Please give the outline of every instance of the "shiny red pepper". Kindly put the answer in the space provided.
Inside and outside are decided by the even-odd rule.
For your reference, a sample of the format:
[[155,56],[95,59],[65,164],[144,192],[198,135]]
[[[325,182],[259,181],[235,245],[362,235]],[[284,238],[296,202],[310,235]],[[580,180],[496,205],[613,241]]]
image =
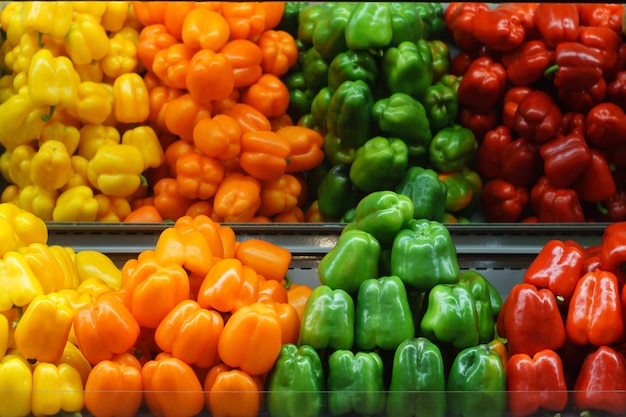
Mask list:
[[606,101],[616,104],[622,108],[626,108],[626,70],[622,70],[617,72],[614,77],[611,81],[607,86],[606,97]]
[[546,70],[545,75],[549,77],[553,77],[553,82],[556,87],[574,90],[588,89],[597,83],[603,77],[604,60],[604,56],[601,51],[595,48],[587,46],[579,42],[570,42],[559,43],[555,49],[555,64]]
[[597,49],[604,56],[603,71],[608,71],[615,65],[618,59],[618,51],[622,43],[621,33],[620,35],[613,30],[607,27],[589,26],[581,27],[578,36],[578,42],[589,47]]
[[626,145],[626,113],[621,107],[613,103],[605,102],[597,105],[590,109],[586,118],[586,135],[589,142],[596,147],[601,149],[610,150],[621,146]]
[[532,39],[524,42],[517,47],[502,54],[501,59],[507,71],[507,76],[510,82],[515,85],[529,85],[539,80],[543,77],[545,70],[552,64],[553,54],[548,49],[544,41],[539,39]]
[[543,163],[539,151],[539,144],[535,142],[522,138],[517,138],[505,147],[501,154],[502,178],[511,183],[518,186],[529,186],[535,183],[543,171]]
[[552,138],[558,131],[562,122],[562,113],[559,107],[554,101],[550,95],[540,90],[534,90],[523,97],[520,101],[515,114],[514,129],[523,138],[537,142],[544,142]]
[[609,165],[602,151],[597,149],[590,149],[591,156],[588,165],[581,175],[572,186],[582,201],[590,203],[597,203],[606,200],[616,193],[616,184]]
[[[496,103],[505,95],[507,83],[506,70],[502,64],[488,57],[480,57],[473,61],[463,76],[459,85],[457,96],[459,103],[477,113],[483,113],[495,107]],[[479,101],[476,97],[480,97]]]
[[554,47],[563,42],[575,40],[577,36],[580,18],[579,17],[578,5],[574,3],[540,3],[537,7],[534,14],[534,22],[537,30],[548,46]]
[[475,38],[484,45],[494,50],[503,52],[508,51],[520,45],[524,40],[526,33],[521,17],[510,8],[506,8],[498,6],[487,10],[481,10],[473,17],[473,33]]
[[510,130],[507,126],[501,125],[485,134],[477,152],[476,159],[476,165],[478,173],[484,178],[500,178],[503,176],[502,171],[502,161],[501,156],[505,147],[513,141]]
[[571,90],[559,87],[557,93],[560,101],[567,110],[586,114],[590,109],[604,101],[606,96],[607,86],[605,79],[601,78],[596,84],[589,88],[585,89]]
[[563,115],[563,119],[559,133],[561,134],[578,133],[584,136],[586,131],[586,118],[585,114],[573,111],[569,111]]
[[494,107],[484,112],[476,112],[466,107],[461,109],[459,116],[460,124],[464,127],[472,131],[476,139],[480,142],[487,132],[497,127],[500,118],[498,109]]
[[581,3],[579,7],[579,21],[582,26],[603,27],[609,28],[619,33],[622,29],[622,16],[624,13],[624,5],[615,3]]
[[473,34],[473,18],[479,11],[489,10],[489,6],[487,3],[459,2],[453,2],[449,4],[444,13],[444,21],[453,38],[455,45],[464,50],[476,50],[480,44]]
[[503,103],[501,119],[504,125],[511,129],[515,129],[515,115],[520,102],[526,95],[533,90],[527,86],[512,86],[507,91],[503,99]]
[[544,163],[544,170],[545,174],[553,185],[557,187],[569,187],[587,168],[591,159],[591,152],[588,146],[585,137],[580,133],[574,132],[566,135],[558,135],[554,138],[542,144],[540,148],[540,154]]
[[526,187],[522,186],[516,186],[500,178],[496,178],[487,181],[483,186],[480,197],[481,199],[481,206],[484,212],[486,219],[490,222],[516,222],[528,205],[529,199],[529,193]]
[[605,227],[601,243],[600,263],[603,270],[610,271],[614,273],[620,270],[623,263],[626,262],[626,223],[620,222],[616,223],[612,223]]
[[585,217],[579,197],[575,190],[571,188],[558,188],[551,184],[546,176],[541,176],[531,190],[531,206],[537,217],[538,222],[543,223],[576,223],[585,221]]

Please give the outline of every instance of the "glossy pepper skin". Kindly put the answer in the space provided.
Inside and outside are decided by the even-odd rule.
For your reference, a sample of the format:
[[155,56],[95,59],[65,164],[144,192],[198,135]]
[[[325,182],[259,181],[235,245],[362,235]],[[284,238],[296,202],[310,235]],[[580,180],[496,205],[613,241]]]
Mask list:
[[626,136],[623,129],[626,125],[626,114],[620,106],[614,103],[609,102],[605,102],[592,107],[585,117],[586,135],[590,143],[600,149],[609,151],[624,145],[626,142]]
[[[378,277],[378,263],[381,251],[381,244],[372,234],[364,230],[352,229],[343,231],[339,237],[336,244],[320,261],[318,268],[318,274],[321,283],[334,289],[341,289],[351,294],[356,293],[364,280]],[[396,210],[392,208],[391,215]]]
[[[498,101],[504,96],[507,80],[505,67],[500,63],[488,57],[481,57],[474,60],[470,65],[464,74],[459,85],[458,94],[459,103],[478,113],[485,113],[494,107]],[[480,100],[475,100],[479,96],[483,98]]]
[[580,19],[578,5],[573,3],[561,6],[557,4],[540,4],[536,9],[534,15],[534,23],[537,30],[548,46],[554,47],[563,42],[576,40]]
[[397,233],[408,226],[413,217],[414,210],[412,200],[406,196],[388,190],[386,191],[375,191],[365,196],[356,206],[355,217],[356,228],[372,235],[380,244],[382,248],[389,247],[392,243]]
[[323,177],[317,189],[318,202],[320,212],[331,218],[341,218],[345,212],[357,205],[360,200],[362,193],[352,182],[349,177],[350,165],[341,163],[332,167]]
[[309,345],[315,349],[319,350],[327,348],[340,349],[351,349],[354,343],[355,307],[352,297],[346,292],[340,289],[335,290],[325,285],[321,285],[313,290],[307,301],[303,313],[298,345]]
[[404,340],[395,350],[391,374],[391,380],[387,399],[386,410],[388,416],[411,417],[423,413],[435,417],[444,417],[446,412],[444,362],[440,348],[434,343],[423,336]]
[[412,219],[406,228],[397,233],[392,245],[391,254],[391,274],[399,276],[408,287],[424,290],[428,290],[441,283],[455,284],[459,279],[461,275],[456,255],[456,250],[448,229],[441,223],[424,219]]
[[[378,67],[374,56],[367,51],[350,49],[342,52],[335,56],[326,69],[327,77],[327,85],[334,91],[345,81],[352,81],[361,80],[366,82],[371,89],[375,88],[378,77]],[[307,65],[305,60],[305,66]]]
[[357,149],[354,160],[350,168],[350,178],[355,185],[360,189],[366,192],[372,192],[392,188],[399,180],[407,168],[409,156],[409,149],[404,141],[398,138],[386,138],[379,135],[367,140],[367,141]]
[[323,408],[323,401],[322,394],[326,384],[322,362],[318,353],[313,347],[306,345],[285,344],[281,348],[280,353],[266,381],[268,410],[273,417],[289,417],[295,415],[301,415],[305,417],[315,417],[320,416]]
[[557,133],[561,125],[563,117],[560,109],[549,95],[543,91],[535,90],[525,95],[519,102],[514,118],[514,130],[522,137],[526,139],[541,143],[549,140]]
[[579,197],[575,190],[571,188],[560,188],[553,186],[544,175],[538,179],[536,184],[531,188],[531,206],[535,212],[540,222],[580,222],[584,221],[584,214]]
[[389,48],[384,52],[381,65],[382,75],[386,82],[388,90],[392,93],[396,93],[401,92],[412,96],[419,100],[423,97],[428,87],[432,84],[434,77],[432,66],[432,52],[426,40],[421,39],[414,43],[407,41],[399,43],[398,46]]
[[540,154],[544,162],[544,172],[552,184],[558,187],[566,187],[571,185],[586,169],[591,159],[591,153],[586,140],[583,134],[577,132],[573,132],[565,135],[560,135],[542,144],[540,148]]
[[413,218],[418,219],[426,219],[440,222],[443,221],[445,213],[445,205],[447,193],[447,185],[439,179],[437,172],[429,168],[425,168],[418,166],[409,167],[395,189],[395,192],[409,197],[413,203]]
[[455,122],[459,112],[457,95],[453,87],[445,84],[445,82],[439,81],[428,87],[423,99],[424,106],[428,117],[431,133],[435,134],[441,129],[452,126]]
[[328,111],[326,119],[326,126],[329,132],[340,137],[345,144],[352,147],[358,147],[365,143],[371,136],[371,114],[374,101],[372,93],[368,85],[362,80],[345,81],[334,91],[331,99],[328,105]]
[[553,59],[544,41],[539,39],[534,39],[525,41],[515,48],[502,54],[501,58],[507,72],[507,77],[512,84],[519,85],[530,85],[541,78]]
[[488,220],[494,222],[515,222],[519,220],[529,201],[529,193],[527,188],[523,186],[517,186],[499,178],[494,178],[487,181],[483,186],[480,197],[481,205]]
[[493,286],[484,276],[475,271],[469,270],[464,271],[458,284],[466,287],[471,293],[474,303],[476,313],[478,329],[479,343],[488,343],[494,339],[494,320],[497,316],[502,304],[502,301],[497,290]]
[[328,60],[332,60],[337,54],[347,49],[347,45],[345,35],[345,31],[352,12],[355,5],[348,3],[338,3],[331,5],[318,17],[312,33],[312,44],[318,51],[322,57]]
[[394,350],[405,340],[415,336],[415,328],[404,283],[396,276],[387,276],[374,279],[370,279],[362,282],[356,300],[355,323],[355,347],[362,350],[372,350],[376,348],[387,350]]
[[473,22],[473,32],[474,36],[477,40],[493,50],[504,52],[509,51],[520,45],[524,41],[526,34],[526,30],[519,15],[515,14],[512,10],[507,8],[496,7],[488,10],[479,11],[474,17]]
[[604,58],[601,52],[594,48],[590,47],[578,42],[560,42],[555,49],[555,67],[551,67],[546,70],[547,74],[553,76],[553,82],[556,87],[571,90],[582,90],[590,88],[598,83],[602,77],[603,73]]
[[607,200],[616,193],[617,188],[611,166],[605,155],[606,153],[596,149],[591,149],[590,152],[591,153],[590,162],[579,178],[572,184],[573,189],[576,191],[581,201],[592,203],[597,203]]
[[329,413],[333,416],[339,416],[353,411],[364,415],[373,415],[383,413],[385,409],[385,399],[383,377],[383,362],[378,353],[361,351],[356,353],[348,350],[335,350],[328,360],[328,368],[327,387],[329,391],[328,404]]
[[367,3],[363,2],[355,5],[346,25],[345,34],[346,46],[352,50],[364,50],[382,48],[387,47],[392,40],[393,34],[391,23],[391,9],[389,3]]
[[478,148],[478,143],[472,131],[456,123],[455,125],[441,129],[434,136],[429,147],[429,161],[437,172],[452,172],[461,170],[469,166],[474,161]]
[[403,41],[408,41],[415,42],[421,39],[427,39],[427,30],[426,23],[422,17],[419,5],[405,2],[392,2],[389,4],[390,8],[392,36],[389,46],[396,46]]

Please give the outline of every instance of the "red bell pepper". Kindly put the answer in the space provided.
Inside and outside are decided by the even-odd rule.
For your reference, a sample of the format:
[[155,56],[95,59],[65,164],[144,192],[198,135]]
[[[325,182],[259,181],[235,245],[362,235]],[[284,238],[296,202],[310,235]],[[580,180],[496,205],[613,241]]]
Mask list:
[[626,70],[617,72],[612,80],[607,86],[606,97],[606,101],[616,104],[622,108],[626,108]]
[[589,47],[597,49],[604,57],[603,71],[608,71],[615,65],[618,59],[618,51],[622,43],[621,32],[619,36],[618,33],[608,27],[588,26],[586,27],[581,27],[578,36],[578,42]]
[[601,260],[601,266],[603,270],[610,271],[615,273],[620,270],[623,263],[626,262],[626,223],[619,222],[610,224],[605,228],[601,242],[602,248],[600,256]]
[[505,147],[513,141],[510,130],[507,126],[501,125],[486,133],[483,138],[476,155],[476,165],[478,173],[484,178],[500,178],[503,176],[502,171],[502,153]]
[[608,102],[604,102],[595,106],[587,112],[586,123],[586,132],[587,138],[591,144],[598,148],[607,150],[626,145],[626,114],[622,108],[615,104]]
[[606,96],[607,86],[605,79],[601,78],[594,86],[586,89],[572,90],[558,87],[557,92],[560,102],[570,111],[586,114],[590,109],[604,101]]
[[562,122],[562,113],[559,107],[554,101],[551,96],[544,92],[539,90],[533,90],[521,99],[515,113],[514,128],[521,137],[537,142],[544,142],[552,138],[558,132]]
[[575,132],[565,135],[558,135],[554,138],[542,144],[540,148],[540,154],[544,163],[544,170],[545,174],[553,185],[557,187],[569,187],[587,168],[591,159],[591,153],[584,136],[580,133]]
[[537,7],[534,14],[534,22],[537,30],[548,46],[554,47],[563,42],[576,40],[579,26],[579,16],[578,5],[574,3],[540,3]]
[[537,39],[533,39],[524,42],[515,48],[506,52],[501,55],[501,59],[507,71],[507,76],[510,82],[515,85],[529,85],[539,80],[543,77],[545,70],[551,65],[553,58],[553,53],[548,49],[546,44],[543,40]]
[[558,412],[564,410],[568,402],[568,395],[563,363],[560,357],[554,350],[545,349],[531,355],[520,353],[511,356],[506,366],[506,373],[508,410],[512,417],[520,417],[532,415],[541,409],[551,412]]
[[600,205],[601,217],[597,221],[610,222],[619,222],[626,221],[626,190],[622,189],[618,189],[615,194],[610,197]]
[[546,176],[541,176],[531,190],[531,206],[536,214],[539,222],[544,223],[550,222],[569,223],[585,222],[585,218],[581,203],[576,191],[571,188],[559,188],[552,185]]
[[538,33],[537,33],[534,20],[537,7],[539,3],[531,2],[507,2],[498,4],[498,9],[505,10],[509,10],[518,16],[521,21],[526,33],[526,39],[535,39],[539,37]]
[[489,48],[502,52],[509,51],[520,45],[524,40],[526,33],[521,17],[510,8],[495,7],[491,9],[483,10],[478,11],[473,19],[473,33],[475,38]]
[[591,156],[587,167],[573,185],[574,190],[577,192],[580,199],[585,202],[592,203],[597,203],[606,200],[616,193],[616,185],[609,165],[602,151],[597,149],[591,149]]
[[589,343],[596,346],[609,345],[614,343],[621,339],[624,333],[624,326],[623,309],[620,297],[620,287],[616,275],[611,272],[597,269],[587,273],[578,280],[568,308],[565,327],[568,340],[577,345],[584,345]]
[[584,26],[605,27],[609,28],[619,33],[622,29],[622,16],[624,13],[624,5],[615,3],[581,3],[579,7],[579,17],[580,25]]
[[572,90],[588,89],[597,83],[603,77],[604,60],[604,56],[601,51],[595,48],[587,46],[579,42],[562,42],[557,45],[555,49],[555,64],[547,69],[545,73],[546,77],[553,77],[553,82],[556,87]]
[[623,415],[626,411],[626,396],[623,392],[626,388],[626,359],[623,354],[608,346],[602,346],[585,357],[575,382],[572,395],[573,404],[577,409],[591,411],[591,410],[604,411],[616,415]]
[[457,76],[462,76],[467,70],[471,64],[477,57],[476,52],[461,51],[452,58],[450,64],[450,73]]
[[519,283],[514,285],[504,302],[497,320],[497,331],[500,336],[507,338],[510,354],[525,353],[531,356],[544,349],[556,350],[564,345],[566,339],[565,328],[559,311],[559,307],[555,295],[547,289],[538,289],[529,283]]
[[523,138],[517,138],[505,147],[501,154],[502,178],[511,183],[518,186],[529,186],[535,183],[538,178],[542,175],[543,163],[539,151],[539,144]]
[[522,186],[516,186],[500,178],[496,178],[488,181],[484,184],[480,195],[481,203],[486,219],[490,222],[516,222],[520,217],[527,206],[529,201],[529,193],[526,187]]
[[497,127],[500,118],[498,109],[495,107],[484,112],[476,112],[466,107],[461,109],[459,116],[460,124],[464,127],[472,131],[476,139],[480,142],[487,132]]
[[515,114],[519,105],[519,103],[526,95],[533,90],[527,86],[513,86],[508,89],[503,99],[502,115],[501,118],[504,125],[511,129],[515,129]]
[[539,253],[530,264],[524,275],[523,281],[539,288],[545,288],[549,290],[556,296],[568,301],[574,292],[577,282],[583,274],[585,255],[582,249],[577,245],[556,239],[552,239],[544,244]]
[[444,21],[455,43],[460,49],[469,51],[477,49],[480,43],[474,36],[473,31],[473,19],[478,12],[490,9],[488,3],[453,2],[449,4],[444,13]]
[[506,90],[507,83],[506,68],[501,64],[488,57],[479,57],[471,63],[469,67],[463,76],[459,85],[457,96],[459,103],[477,113],[483,113],[494,108],[496,104],[503,97]]
[[559,133],[561,134],[578,133],[584,136],[586,131],[586,118],[585,114],[573,111],[569,111],[564,114],[562,124]]

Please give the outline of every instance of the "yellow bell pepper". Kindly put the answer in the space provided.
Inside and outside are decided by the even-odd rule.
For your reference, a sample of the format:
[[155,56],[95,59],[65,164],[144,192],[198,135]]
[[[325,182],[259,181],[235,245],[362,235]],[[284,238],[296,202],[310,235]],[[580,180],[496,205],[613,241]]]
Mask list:
[[74,106],[68,108],[68,113],[84,124],[99,125],[106,121],[111,114],[112,110],[112,88],[107,88],[107,84],[88,81],[84,81],[79,84],[77,92],[78,96]]
[[[65,305],[72,310],[72,315],[79,308],[89,305],[93,302],[94,298],[88,294],[80,292],[73,288],[66,288],[49,294],[50,299],[57,303]],[[73,322],[66,341],[77,344],[77,342]]]
[[121,135],[117,128],[112,126],[98,125],[91,124],[83,126],[80,130],[80,140],[78,148],[78,155],[90,160],[94,157],[99,148],[106,144],[119,144],[121,140]]
[[63,270],[64,282],[63,289],[76,289],[79,285],[79,280],[74,261],[75,253],[72,248],[66,247],[59,245],[50,245],[49,249]]
[[9,1],[0,12],[0,26],[6,34],[5,44],[11,48],[18,44],[21,36],[25,32],[24,27],[24,21],[22,17],[22,11],[23,2],[15,1]]
[[106,1],[106,10],[101,18],[100,23],[107,32],[116,32],[122,29],[124,26],[129,13],[130,5],[130,1]]
[[34,32],[26,32],[21,35],[19,39],[19,43],[6,52],[5,58],[5,65],[15,73],[27,73],[35,53],[42,49],[42,44],[45,49],[50,51],[53,56],[61,55],[63,49],[62,45],[53,40],[47,35],[41,36]]
[[[9,239],[15,242],[15,248],[28,245],[32,243],[47,243],[48,237],[48,229],[45,221],[37,217],[33,214],[12,204],[4,203],[0,205],[0,219],[4,220],[10,227],[14,237],[12,239],[5,235],[5,233],[0,226],[0,243],[5,239]],[[0,256],[5,254],[1,251]]]
[[31,175],[31,167],[32,161],[37,151],[33,146],[24,144],[26,145],[20,145],[12,150],[8,151],[10,155],[9,160],[9,177],[12,183],[22,187],[32,184]]
[[105,144],[100,147],[89,163],[87,171],[88,178],[91,184],[103,193],[112,196],[126,197],[131,195],[140,187],[142,180],[141,176],[144,164],[141,152],[134,146],[122,144]]
[[13,151],[11,150],[6,150],[0,154],[0,172],[2,176],[2,177],[5,181],[10,183],[11,181],[9,173],[10,163],[10,159]]
[[26,358],[43,362],[57,362],[61,357],[66,344],[73,321],[74,311],[65,303],[54,299],[48,295],[41,295],[34,298],[25,310],[16,327],[14,336],[16,347]]
[[69,365],[78,371],[80,375],[84,387],[92,368],[91,364],[88,362],[76,344],[68,341],[66,345],[61,358],[55,363],[57,366],[61,364],[65,364]]
[[98,209],[98,203],[94,196],[93,191],[89,186],[78,186],[68,189],[62,192],[57,199],[56,205],[53,211],[52,217],[54,222],[91,222],[95,221]]
[[88,278],[81,282],[76,291],[80,294],[84,294],[88,295],[93,299],[97,299],[100,295],[114,291],[116,290],[110,286],[100,278],[92,277],[93,278]]
[[[138,62],[137,49],[137,45],[132,38],[127,37],[128,32],[122,32],[122,34],[116,34],[110,38],[110,49],[106,55],[99,61],[105,76],[110,79],[114,79],[124,74],[131,73],[136,71]],[[128,28],[128,30],[136,32],[133,28]]]
[[14,204],[19,206],[19,195],[21,190],[19,186],[12,184],[10,184],[5,187],[0,196],[0,203],[9,203]]
[[25,259],[39,281],[42,287],[44,294],[47,294],[59,291],[64,288],[65,282],[64,271],[54,255],[48,245],[40,243],[33,243],[28,245],[16,249]]
[[121,143],[134,146],[140,150],[144,164],[144,170],[151,168],[158,168],[165,162],[164,150],[154,129],[150,126],[138,126],[124,132],[121,139]]
[[0,357],[3,357],[5,355],[10,343],[10,330],[12,326],[7,316],[3,314],[0,314]]
[[23,357],[18,354],[8,354],[0,360],[0,415],[8,417],[15,417],[28,416],[31,412],[33,381],[31,366]]
[[56,200],[59,194],[58,190],[52,190],[43,188],[33,184],[31,184],[22,188],[15,186],[17,190],[17,198],[15,202],[20,207],[33,214],[45,221],[52,221],[52,212],[56,204]]
[[83,65],[74,65],[75,69],[79,75],[81,82],[89,81],[99,83],[103,82],[104,74],[101,67],[99,62],[93,62]]
[[30,303],[38,296],[43,295],[43,288],[37,277],[31,269],[23,255],[14,251],[7,251],[0,262],[0,287],[2,290],[0,293],[0,310],[7,310],[14,306],[22,307]]
[[74,368],[68,364],[62,363],[57,366],[51,363],[40,363],[34,364],[33,377],[33,382],[32,405],[31,411],[34,416],[55,415],[69,413],[79,413],[84,407],[83,383],[80,373]]
[[94,17],[99,21],[106,11],[107,7],[105,3],[100,1],[92,1],[88,0],[86,1],[72,1],[73,9],[76,18],[76,14],[88,14]]
[[15,76],[12,74],[7,74],[0,77],[0,103],[7,101],[10,97],[16,94],[16,92],[13,88],[13,81]]
[[28,87],[24,87],[16,94],[11,97],[0,105],[0,143],[7,149],[12,149],[19,145],[31,143],[38,138],[45,124],[46,112],[40,107],[35,107],[31,101]]
[[116,290],[121,289],[121,269],[117,267],[110,257],[98,251],[92,250],[83,250],[76,252],[74,260],[79,280],[81,283],[89,279],[96,278],[100,279],[110,287]]
[[71,1],[30,1],[24,2],[23,11],[24,27],[25,31],[32,30],[44,34],[49,34],[56,39],[61,39],[65,37],[71,25],[73,16],[73,6]]
[[65,191],[68,189],[78,186],[85,186],[90,187],[90,185],[87,176],[87,168],[89,161],[84,157],[80,155],[71,155],[71,162],[72,172],[66,186],[61,189],[61,192]]
[[63,143],[68,154],[73,155],[77,150],[80,139],[80,133],[77,127],[57,121],[48,122],[43,128],[38,141],[39,148],[47,141],[54,140]]
[[113,111],[115,118],[118,122],[131,124],[134,123],[141,123],[147,120],[150,112],[149,95],[147,87],[143,78],[137,73],[127,73],[116,78],[113,84],[113,94],[114,102]]
[[[107,55],[110,49],[110,43],[108,35],[104,28],[100,25],[99,18],[89,13],[82,12],[75,15],[74,19],[65,38],[66,53],[75,65],[84,65],[94,61],[98,61]],[[105,4],[104,7],[103,11],[107,9]]]
[[58,190],[64,186],[68,181],[71,174],[71,160],[64,143],[56,140],[48,140],[41,144],[31,161],[31,174],[30,176],[32,183],[48,190]]
[[65,56],[54,56],[48,49],[40,49],[33,57],[28,72],[28,85],[29,96],[34,107],[40,107],[49,106],[49,115],[45,117],[45,121],[51,118],[56,107],[68,108],[75,105],[78,95],[78,85],[80,81],[80,77],[74,68],[71,60]]
[[121,222],[129,215],[132,210],[132,208],[128,197],[112,196],[100,193],[93,197],[98,201],[99,207],[98,213],[96,217],[96,222],[108,222],[117,223]]

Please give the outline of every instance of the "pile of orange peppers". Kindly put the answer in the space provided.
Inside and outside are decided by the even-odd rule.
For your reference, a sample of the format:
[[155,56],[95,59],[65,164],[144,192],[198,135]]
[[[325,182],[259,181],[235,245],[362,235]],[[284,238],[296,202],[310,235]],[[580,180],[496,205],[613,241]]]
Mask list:
[[304,173],[323,162],[323,137],[312,129],[294,125],[286,113],[290,95],[280,78],[298,61],[298,51],[294,37],[275,28],[282,18],[285,2],[148,2],[106,1],[8,2],[0,14],[0,26],[6,34],[0,57],[0,144],[5,149],[0,158],[0,172],[8,184],[0,197],[2,203],[12,203],[46,221],[157,222],[202,214],[216,221],[237,222],[261,221],[298,222],[305,220],[303,209],[309,197]]
[[34,215],[9,203],[0,205],[0,234],[15,244],[3,247],[0,262],[0,416],[54,415],[86,410],[93,416],[134,416],[141,408],[159,416],[194,416],[206,410],[214,416],[257,416],[262,406],[265,377],[273,366],[284,343],[297,343],[302,312],[312,289],[306,285],[287,284],[287,273],[292,257],[287,249],[264,240],[252,238],[238,242],[232,227],[214,221],[204,215],[182,217],[160,234],[154,249],[145,250],[118,267],[104,254],[94,251],[73,251],[69,248],[48,245],[46,223]]

